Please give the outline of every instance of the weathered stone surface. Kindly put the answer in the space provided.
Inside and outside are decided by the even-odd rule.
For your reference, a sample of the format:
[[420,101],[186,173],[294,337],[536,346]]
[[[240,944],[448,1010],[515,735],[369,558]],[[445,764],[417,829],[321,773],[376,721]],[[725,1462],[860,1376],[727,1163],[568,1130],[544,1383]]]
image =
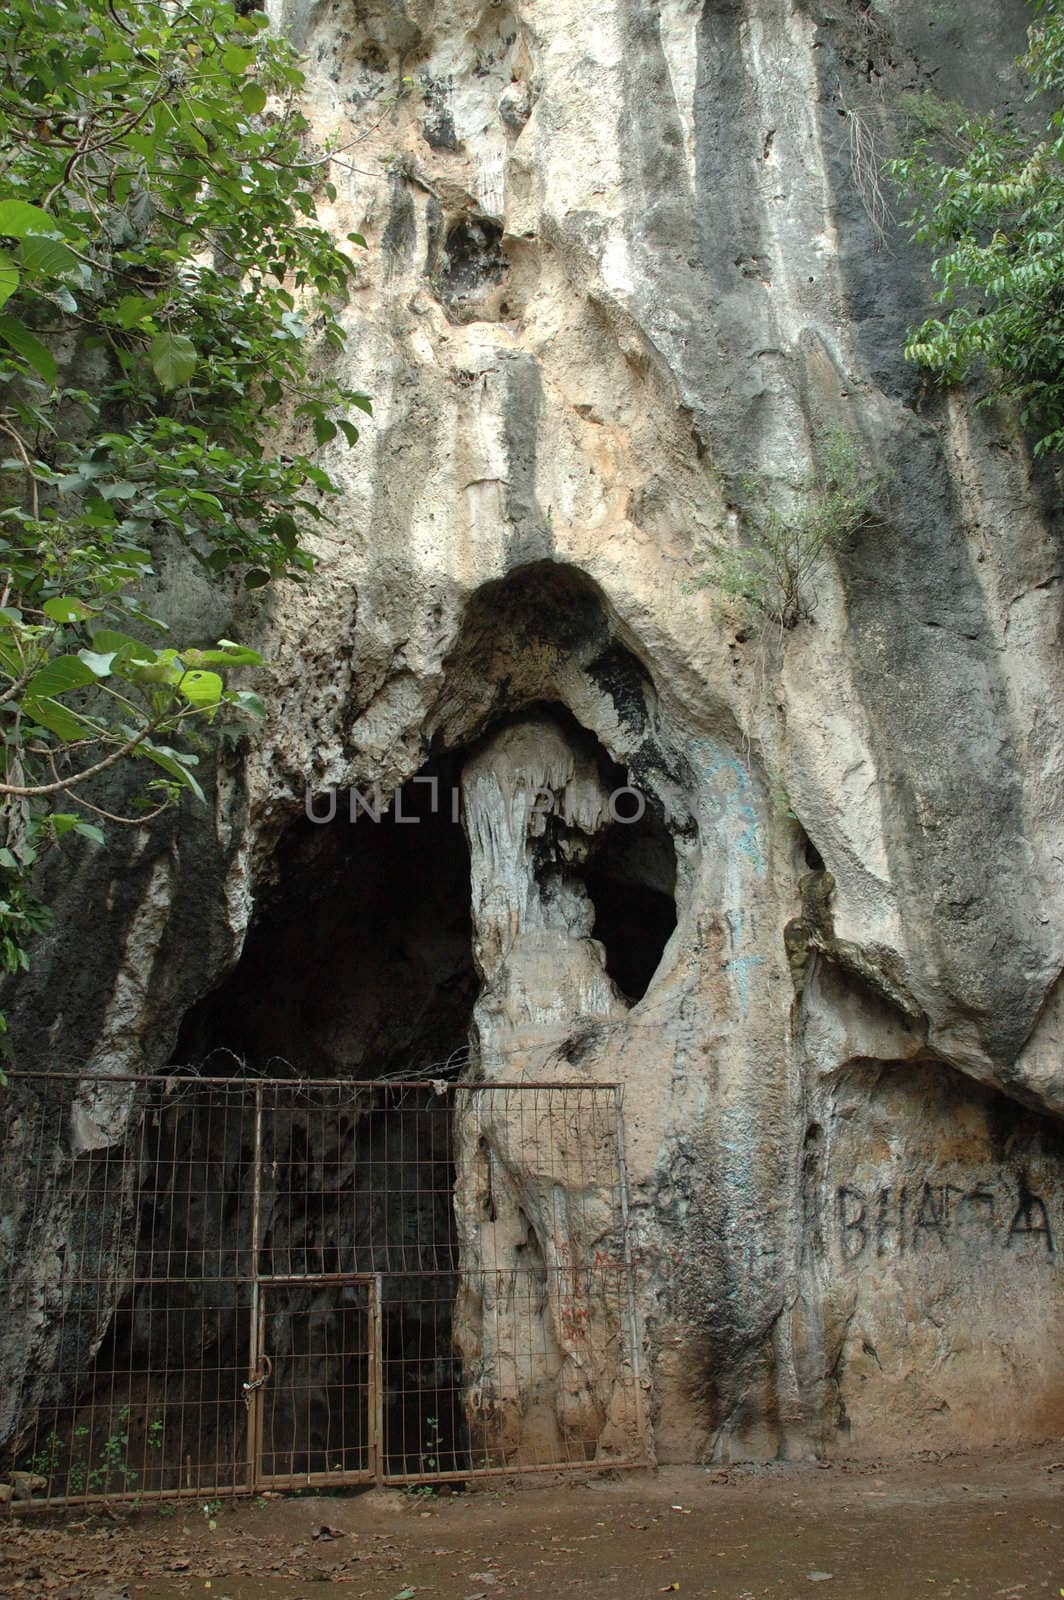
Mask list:
[[[982,103],[1008,96],[1027,11],[1018,0],[972,0],[960,38],[912,1],[650,0],[283,2],[272,13],[307,52],[315,133],[333,144],[331,226],[369,239],[343,359],[376,400],[359,449],[329,459],[345,494],[319,544],[320,575],[307,589],[240,601],[226,618],[176,561],[163,570],[163,604],[204,628],[264,643],[274,716],[259,743],[221,758],[213,813],[111,847],[56,890],[74,910],[22,988],[15,1032],[24,1063],[110,1070],[166,1063],[185,1015],[236,961],[307,786],[394,790],[442,753],[464,768],[478,954],[477,1042],[490,1072],[579,1073],[624,1084],[640,1314],[661,1457],[905,1448],[1046,1433],[1060,1414],[1062,1373],[1050,1328],[1060,1313],[1064,760],[1059,662],[1061,585],[1059,484],[1031,459],[1009,417],[925,393],[900,357],[904,330],[928,302],[926,271],[891,224],[881,239],[852,152],[854,118],[886,150],[901,91],[929,86]],[[529,819],[488,799],[494,773],[595,790],[584,745],[544,707],[562,708],[667,821],[675,853],[675,927],[647,993],[630,1006],[606,973],[580,892],[535,889]],[[818,574],[814,615],[786,632],[751,633],[711,588],[691,587],[705,552],[736,540],[735,483],[750,476],[782,501],[800,494],[817,436],[841,426],[884,474],[884,518]],[[605,1429],[610,1397],[575,1384],[570,1425]],[[312,857],[302,861],[312,908],[333,880]],[[314,1037],[330,1060],[353,1035],[340,1020]],[[476,1327],[460,1313],[464,1356],[476,1362]]]
[[858,1064],[834,1080],[820,1099],[825,1121],[808,1130],[805,1178],[811,1246],[803,1299],[819,1306],[823,1324],[802,1355],[814,1355],[825,1390],[825,1420],[867,1452],[903,1449],[924,1434],[941,1446],[989,1442],[1015,1432],[1052,1435],[1064,1427],[1064,1364],[1054,1332],[1064,1309],[1064,1288],[1056,1261],[1064,1224],[1061,1131],[990,1090],[972,1090],[949,1068],[899,1063]]

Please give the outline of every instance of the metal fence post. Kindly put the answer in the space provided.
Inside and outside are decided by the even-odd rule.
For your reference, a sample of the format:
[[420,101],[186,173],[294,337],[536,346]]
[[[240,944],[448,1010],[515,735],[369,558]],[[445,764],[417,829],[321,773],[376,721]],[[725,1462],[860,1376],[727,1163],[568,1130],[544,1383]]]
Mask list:
[[261,1185],[263,1094],[262,1083],[256,1083],[254,1106],[252,1212],[251,1217],[251,1266],[248,1374],[245,1396],[247,1404],[247,1478],[249,1491],[255,1490],[260,1468],[263,1402],[262,1387],[258,1380],[261,1355],[262,1323],[260,1272],[261,1228]]

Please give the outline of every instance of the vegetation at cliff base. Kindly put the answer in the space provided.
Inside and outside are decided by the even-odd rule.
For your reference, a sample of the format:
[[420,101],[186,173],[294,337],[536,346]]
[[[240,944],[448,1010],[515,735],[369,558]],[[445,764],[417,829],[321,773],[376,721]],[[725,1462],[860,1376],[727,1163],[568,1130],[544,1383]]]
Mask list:
[[[0,846],[0,971],[26,967],[28,940],[48,922],[28,879],[38,855],[69,835],[101,839],[101,826],[149,818],[188,790],[196,794],[198,729],[263,712],[255,694],[230,687],[229,670],[258,664],[258,655],[228,640],[198,648],[170,636],[149,611],[153,548],[177,542],[218,582],[259,587],[281,576],[304,577],[314,565],[302,542],[335,485],[312,454],[339,434],[356,442],[352,411],[370,409],[366,397],[332,377],[322,353],[345,343],[338,312],[356,268],[353,233],[342,245],[317,221],[317,204],[336,196],[296,101],[304,80],[295,54],[250,7],[202,0],[9,0],[0,49],[0,783],[5,813]],[[137,801],[117,815],[101,797],[99,781],[115,767],[144,774]],[[288,453],[281,454],[268,433],[272,414],[283,417]]]
[[906,356],[952,383],[978,373],[987,375],[984,403],[1002,398],[1017,403],[1022,424],[1033,434],[1035,455],[1064,449],[1064,0],[1040,0],[1022,66],[1029,80],[1032,100],[1045,96],[1043,125],[1034,133],[1008,115],[961,118],[926,116],[907,156],[887,164],[888,175],[916,201],[910,224],[914,238],[936,250],[932,268],[944,314],[930,318],[908,336]]

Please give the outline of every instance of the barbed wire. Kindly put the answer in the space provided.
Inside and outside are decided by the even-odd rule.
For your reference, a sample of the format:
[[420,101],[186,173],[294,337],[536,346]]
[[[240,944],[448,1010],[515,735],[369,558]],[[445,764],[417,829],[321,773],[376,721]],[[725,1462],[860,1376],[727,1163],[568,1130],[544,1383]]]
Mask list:
[[[219,1089],[219,1078],[227,1078],[235,1091],[259,1084],[276,1083],[295,1089],[302,1085],[317,1087],[355,1085],[360,1092],[377,1086],[439,1084],[441,1088],[474,1087],[479,1081],[489,1086],[491,1080],[461,1078],[464,1072],[489,1062],[525,1056],[544,1046],[556,1047],[556,1054],[567,1045],[583,1051],[616,1030],[660,1033],[660,1024],[634,1022],[626,1017],[590,1021],[536,1036],[523,1045],[492,1047],[486,1051],[472,1044],[456,1047],[445,1057],[401,1066],[377,1075],[331,1074],[309,1075],[281,1053],[270,1055],[260,1067],[226,1046],[217,1046],[197,1061],[173,1062],[143,1073],[111,1073],[74,1068],[66,1071],[12,1073],[11,1084],[30,1081],[79,1082],[96,1087],[126,1083],[165,1084],[169,1096],[179,1092],[179,1086],[209,1080]],[[231,1064],[231,1070],[219,1073],[209,1070],[220,1059]],[[595,1079],[587,1079],[588,1088],[596,1087]]]

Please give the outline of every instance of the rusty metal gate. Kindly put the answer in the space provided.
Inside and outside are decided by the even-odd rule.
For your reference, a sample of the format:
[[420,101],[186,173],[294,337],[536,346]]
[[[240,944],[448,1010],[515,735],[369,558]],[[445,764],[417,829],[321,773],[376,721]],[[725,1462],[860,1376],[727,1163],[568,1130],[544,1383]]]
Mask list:
[[341,1081],[204,1077],[176,1070],[163,1078],[25,1074],[9,1089],[0,1147],[4,1345],[0,1365],[0,1473],[21,1505],[470,1478],[482,1474],[644,1465],[646,1449],[618,1088],[614,1084]]

